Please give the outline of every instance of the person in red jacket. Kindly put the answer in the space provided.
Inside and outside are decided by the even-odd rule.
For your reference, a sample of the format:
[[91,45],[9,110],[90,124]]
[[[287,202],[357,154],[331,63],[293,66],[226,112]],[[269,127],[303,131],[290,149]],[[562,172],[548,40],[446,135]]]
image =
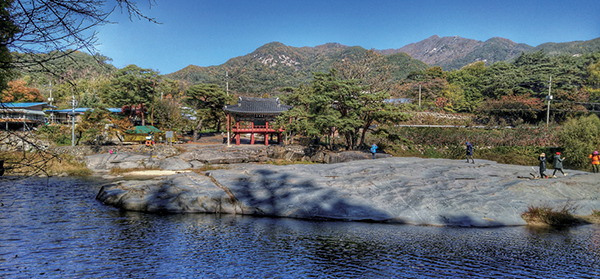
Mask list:
[[594,173],[598,173],[599,172],[600,158],[598,151],[594,151],[593,153],[589,155],[589,157],[591,160],[592,168]]

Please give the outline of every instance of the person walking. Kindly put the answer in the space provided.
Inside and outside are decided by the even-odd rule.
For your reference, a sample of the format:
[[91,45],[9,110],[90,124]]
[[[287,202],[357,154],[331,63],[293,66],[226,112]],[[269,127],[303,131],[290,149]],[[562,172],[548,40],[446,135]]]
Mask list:
[[545,153],[541,153],[538,159],[539,159],[540,163],[539,167],[540,177],[541,178],[548,178],[545,173],[546,169],[546,158]]
[[562,176],[566,176],[566,172],[565,174],[563,170],[562,161],[566,158],[561,158],[561,153],[557,151],[553,159],[553,166],[554,170],[553,173],[553,177],[556,178],[555,173],[556,175],[557,170],[558,170],[564,175]]
[[469,157],[471,158],[472,164],[474,164],[473,153],[473,147],[471,143],[467,141],[466,144],[466,156],[467,158],[466,163],[469,163]]
[[378,147],[374,142],[373,145],[372,145],[370,150],[372,154],[373,157],[371,158],[375,159],[376,151]]
[[598,151],[594,151],[593,153],[589,155],[589,157],[591,160],[592,167],[593,171],[593,173],[597,173],[599,172],[600,158]]

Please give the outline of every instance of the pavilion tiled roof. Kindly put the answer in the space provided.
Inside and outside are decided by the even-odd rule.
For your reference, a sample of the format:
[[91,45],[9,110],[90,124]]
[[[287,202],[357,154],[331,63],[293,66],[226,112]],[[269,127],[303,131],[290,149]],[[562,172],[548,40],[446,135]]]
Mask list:
[[282,112],[286,111],[292,108],[292,106],[284,105],[280,104],[279,98],[263,98],[243,97],[239,97],[238,104],[234,105],[225,106],[224,110],[228,112],[240,114],[278,114]]

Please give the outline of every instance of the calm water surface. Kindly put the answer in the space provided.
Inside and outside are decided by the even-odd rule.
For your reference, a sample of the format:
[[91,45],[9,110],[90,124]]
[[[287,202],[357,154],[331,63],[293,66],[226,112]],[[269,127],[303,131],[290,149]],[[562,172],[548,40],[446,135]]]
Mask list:
[[447,228],[364,223],[322,222],[223,215],[158,215],[118,211],[95,200],[101,181],[66,178],[37,179],[22,181],[0,178],[0,278],[475,278],[600,278],[600,225],[589,225],[563,230],[536,231],[521,227],[483,229],[465,228]]

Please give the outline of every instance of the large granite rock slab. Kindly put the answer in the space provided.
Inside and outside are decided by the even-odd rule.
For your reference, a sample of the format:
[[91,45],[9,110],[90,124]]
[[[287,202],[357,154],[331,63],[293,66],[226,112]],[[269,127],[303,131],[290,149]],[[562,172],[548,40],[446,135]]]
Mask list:
[[[271,146],[251,145],[232,146],[216,145],[206,146],[189,144],[184,146],[182,154],[173,154],[173,148],[159,146],[162,148],[142,148],[136,151],[133,147],[121,147],[117,150],[106,150],[86,156],[83,159],[89,169],[97,173],[107,172],[114,168],[127,169],[153,169],[174,170],[197,169],[207,165],[215,165],[249,163],[258,163],[276,160],[299,161],[309,161],[321,163],[336,163],[371,159],[371,154],[366,152],[354,151],[331,152],[299,146],[283,146],[275,145]],[[377,158],[391,157],[390,155],[378,153]]]
[[145,168],[158,168],[160,165],[160,160],[155,157],[152,153],[143,154],[137,153],[120,152],[118,153],[101,153],[92,155],[85,157],[86,166],[92,171],[97,172],[109,171],[114,168],[128,169]]
[[500,164],[490,161],[479,160],[476,164],[467,164],[460,160],[408,158],[385,158],[374,160],[365,160],[334,164],[292,165],[284,166],[245,164],[232,165],[229,169],[212,170],[204,176],[193,173],[180,174],[147,181],[121,181],[104,186],[97,197],[102,202],[125,209],[152,212],[181,212],[226,213],[299,218],[390,222],[423,225],[456,226],[475,226],[479,227],[525,225],[520,216],[531,205],[561,207],[568,203],[576,207],[576,214],[589,215],[593,209],[600,210],[600,175],[577,171],[567,171],[569,176],[552,179],[531,180],[526,178],[533,171],[531,167]]

